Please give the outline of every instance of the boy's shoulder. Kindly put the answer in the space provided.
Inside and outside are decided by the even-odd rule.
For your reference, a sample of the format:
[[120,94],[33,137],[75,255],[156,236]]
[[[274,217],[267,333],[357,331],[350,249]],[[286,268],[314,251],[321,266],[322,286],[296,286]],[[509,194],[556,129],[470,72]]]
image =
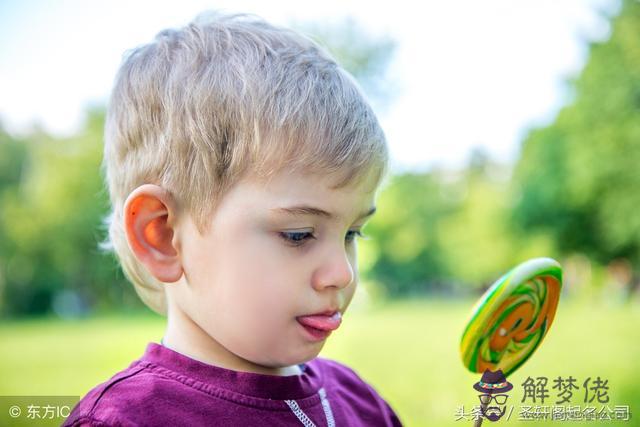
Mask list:
[[[141,419],[138,413],[145,406],[140,404],[143,397],[151,395],[156,382],[145,373],[146,367],[138,361],[134,361],[129,367],[117,373],[106,381],[94,387],[80,400],[62,426],[88,426],[139,425],[135,420]],[[123,417],[124,413],[129,416]]]

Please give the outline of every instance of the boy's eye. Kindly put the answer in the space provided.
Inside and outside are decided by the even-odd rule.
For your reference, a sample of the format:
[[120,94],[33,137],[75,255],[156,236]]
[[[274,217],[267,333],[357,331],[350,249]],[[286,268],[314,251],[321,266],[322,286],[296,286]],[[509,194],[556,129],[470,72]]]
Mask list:
[[286,241],[295,245],[298,246],[304,243],[308,239],[315,238],[312,233],[308,232],[279,232],[280,236]]
[[[286,241],[296,246],[300,246],[304,244],[307,240],[311,239],[315,239],[312,233],[308,232],[279,232],[280,236]],[[361,237],[365,237],[360,230],[349,230],[345,237],[345,241],[349,243],[353,241],[356,236]]]

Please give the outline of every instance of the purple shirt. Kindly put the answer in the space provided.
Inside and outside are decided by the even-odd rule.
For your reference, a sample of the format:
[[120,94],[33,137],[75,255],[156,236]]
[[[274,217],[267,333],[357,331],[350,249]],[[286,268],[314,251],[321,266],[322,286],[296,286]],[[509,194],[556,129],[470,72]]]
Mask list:
[[63,426],[253,426],[401,426],[401,422],[391,408],[372,387],[363,381],[354,371],[338,362],[318,357],[303,365],[303,373],[299,375],[279,376],[234,371],[197,361],[157,343],[149,343],[143,356],[105,382],[92,389],[75,407]]

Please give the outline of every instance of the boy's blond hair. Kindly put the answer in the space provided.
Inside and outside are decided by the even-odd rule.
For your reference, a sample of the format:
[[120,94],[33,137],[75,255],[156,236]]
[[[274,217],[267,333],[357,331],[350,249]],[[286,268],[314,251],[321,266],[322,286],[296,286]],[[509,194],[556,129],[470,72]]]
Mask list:
[[210,219],[224,194],[248,172],[266,178],[284,169],[314,173],[337,173],[342,178],[336,189],[358,180],[374,171],[379,184],[386,174],[388,159],[385,137],[372,110],[354,80],[317,44],[293,31],[273,26],[254,16],[207,13],[200,16],[184,28],[161,31],[152,43],[134,49],[126,57],[118,72],[108,108],[105,130],[104,168],[113,210],[105,220],[109,230],[108,247],[114,250],[126,275],[143,301],[156,312],[166,314],[164,287],[138,261],[128,246],[123,225],[123,205],[130,192],[144,183],[157,184],[168,190],[183,213],[191,215],[200,232],[206,232]]

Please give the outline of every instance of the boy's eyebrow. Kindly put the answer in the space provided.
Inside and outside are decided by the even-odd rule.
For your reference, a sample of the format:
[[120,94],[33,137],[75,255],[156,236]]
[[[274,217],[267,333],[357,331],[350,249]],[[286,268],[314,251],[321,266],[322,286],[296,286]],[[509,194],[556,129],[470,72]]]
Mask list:
[[[320,216],[331,220],[335,218],[335,215],[322,209],[315,207],[307,205],[297,205],[297,206],[274,208],[270,210],[273,211],[296,216],[311,215]],[[374,214],[377,208],[374,206],[367,211],[362,213],[357,219],[360,219],[368,217]]]

